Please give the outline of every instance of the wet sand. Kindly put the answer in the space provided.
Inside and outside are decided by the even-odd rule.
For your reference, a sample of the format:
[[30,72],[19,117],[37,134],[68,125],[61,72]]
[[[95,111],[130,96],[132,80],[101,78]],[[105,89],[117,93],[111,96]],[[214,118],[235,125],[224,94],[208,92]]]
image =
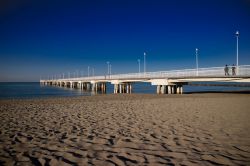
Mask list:
[[0,100],[0,165],[122,165],[218,165],[250,165],[250,94],[197,94],[175,95],[118,95],[105,95],[85,97],[77,97],[23,100]]

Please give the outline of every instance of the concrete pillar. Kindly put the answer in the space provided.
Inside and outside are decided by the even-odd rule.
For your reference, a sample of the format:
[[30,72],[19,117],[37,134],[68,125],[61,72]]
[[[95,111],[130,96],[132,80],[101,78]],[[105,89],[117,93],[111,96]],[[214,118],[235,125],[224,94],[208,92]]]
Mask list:
[[104,85],[105,87],[104,83],[101,83],[100,89],[103,94],[104,92]]
[[160,90],[161,86],[159,85],[157,85],[157,94],[160,94]]
[[179,94],[180,94],[180,88],[181,87],[177,86],[177,90],[176,93]]
[[92,83],[92,91],[95,91],[96,85],[95,83]]
[[119,93],[122,93],[122,84],[119,84]]
[[129,83],[127,83],[126,86],[126,93],[129,93]]
[[114,84],[114,92],[115,94],[119,92],[119,84]]
[[102,85],[101,89],[102,93],[105,93],[105,83],[102,83]]
[[181,84],[180,89],[180,94],[183,94],[183,86]]
[[104,83],[104,90],[106,94],[107,87],[107,83]]
[[163,85],[161,87],[161,94],[166,94],[166,87],[167,86]]
[[86,90],[87,88],[87,86],[85,82],[83,84],[83,90]]
[[86,87],[87,85],[86,90],[90,90],[91,88],[91,84],[90,83],[86,83]]
[[175,94],[175,88],[172,84],[171,89],[171,94]]
[[172,89],[170,85],[168,87],[168,94],[172,94]]
[[122,93],[123,93],[127,92],[125,90],[125,84],[122,84]]

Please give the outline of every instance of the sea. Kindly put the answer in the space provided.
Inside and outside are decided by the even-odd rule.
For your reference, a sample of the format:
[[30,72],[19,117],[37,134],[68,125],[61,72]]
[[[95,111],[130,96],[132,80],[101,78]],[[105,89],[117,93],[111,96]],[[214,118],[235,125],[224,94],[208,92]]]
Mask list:
[[[89,91],[83,91],[85,90],[67,88],[63,87],[51,86],[46,86],[42,85],[41,86],[39,82],[0,82],[0,100],[3,99],[24,99],[22,98],[28,99],[39,98],[58,97],[83,96],[87,96],[96,95],[96,94]],[[184,93],[204,93],[204,92],[208,93],[233,92],[245,92],[249,93],[250,91],[250,84],[247,85],[243,87],[233,86],[220,86],[219,87],[217,83],[214,83],[218,86],[201,86],[203,85],[196,86],[184,85],[183,87]],[[136,83],[132,84],[132,93],[139,94],[156,94],[156,86],[153,86],[149,83]],[[106,94],[112,94],[113,92],[113,85],[109,83],[107,83],[107,90]]]

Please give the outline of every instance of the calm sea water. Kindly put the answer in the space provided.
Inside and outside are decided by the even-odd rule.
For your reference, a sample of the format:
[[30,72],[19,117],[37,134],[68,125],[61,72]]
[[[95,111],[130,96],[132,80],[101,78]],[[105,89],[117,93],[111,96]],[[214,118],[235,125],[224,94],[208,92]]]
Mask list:
[[[90,92],[82,91],[84,90],[65,88],[61,87],[49,86],[40,86],[39,82],[18,83],[14,82],[8,83],[2,83],[4,82],[0,83],[0,99],[4,99],[25,98],[41,98],[45,97],[66,96],[84,96],[95,95]],[[208,86],[210,87],[204,86],[184,86],[184,92],[188,93],[192,92],[213,91],[250,91],[250,87],[224,87]],[[132,85],[133,93],[138,93],[155,94],[156,92],[156,86],[151,86],[151,84],[149,83],[136,83]],[[113,93],[113,85],[109,84],[107,84],[107,93],[109,94]]]

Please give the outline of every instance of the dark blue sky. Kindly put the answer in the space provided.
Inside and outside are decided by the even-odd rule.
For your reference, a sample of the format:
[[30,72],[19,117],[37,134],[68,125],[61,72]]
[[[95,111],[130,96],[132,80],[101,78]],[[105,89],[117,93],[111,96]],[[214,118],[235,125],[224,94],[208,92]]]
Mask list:
[[236,63],[236,39],[235,34],[236,30],[240,30],[239,47],[239,65],[250,64],[250,0],[244,0],[165,0],[104,0],[60,1],[29,0],[17,1],[0,1],[0,81],[38,81],[40,76],[48,77],[48,75],[52,75],[78,71],[84,71],[86,75],[88,66],[95,69],[95,75],[102,75],[107,73],[107,61],[111,61],[113,73],[138,72],[138,66],[137,59],[141,59],[141,66],[143,66],[143,52],[147,51],[147,71],[153,71],[175,69],[195,68],[195,47],[199,48],[199,67],[213,67]]

